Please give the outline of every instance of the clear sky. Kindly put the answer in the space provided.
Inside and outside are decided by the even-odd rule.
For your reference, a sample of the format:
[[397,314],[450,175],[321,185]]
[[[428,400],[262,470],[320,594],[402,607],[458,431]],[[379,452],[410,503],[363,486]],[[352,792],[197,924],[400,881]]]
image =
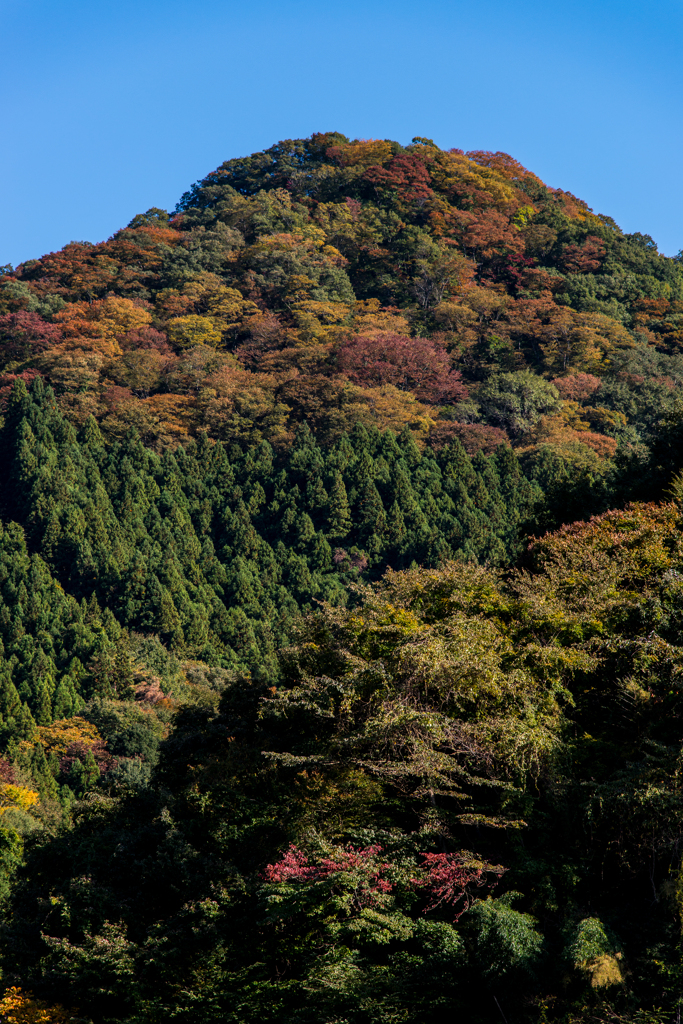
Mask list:
[[224,160],[257,151],[279,140],[333,130],[358,138],[393,138],[405,144],[415,135],[431,137],[439,146],[508,151],[549,184],[578,194],[598,213],[610,214],[625,231],[650,233],[664,253],[674,256],[683,246],[683,208],[680,185],[683,162],[683,3],[679,0],[567,0],[559,4],[529,0],[336,0],[252,0],[251,4],[213,0],[0,0],[0,137],[4,151],[0,166],[0,263],[17,263],[60,247],[70,240],[100,241],[153,205],[172,210],[184,190]]

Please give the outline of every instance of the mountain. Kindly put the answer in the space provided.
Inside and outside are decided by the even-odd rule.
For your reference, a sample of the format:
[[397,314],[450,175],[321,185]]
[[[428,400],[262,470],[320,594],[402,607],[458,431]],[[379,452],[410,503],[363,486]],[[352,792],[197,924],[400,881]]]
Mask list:
[[627,234],[570,193],[548,186],[505,153],[443,151],[423,137],[407,146],[328,132],[225,163],[185,193],[174,213],[150,209],[101,245],[79,242],[5,272],[0,280],[0,886],[4,1020],[357,1024],[396,1022],[670,1022],[680,1010],[683,813],[680,794],[682,510],[683,260],[664,257],[649,236]]

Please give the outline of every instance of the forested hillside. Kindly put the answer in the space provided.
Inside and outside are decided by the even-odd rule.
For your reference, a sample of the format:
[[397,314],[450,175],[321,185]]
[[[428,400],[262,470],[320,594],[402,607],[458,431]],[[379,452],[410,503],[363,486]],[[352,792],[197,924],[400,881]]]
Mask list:
[[428,139],[352,141],[329,132],[225,163],[185,193],[174,213],[150,209],[102,244],[75,242],[0,276],[0,994],[0,1019],[15,1022],[398,1024],[589,1022],[674,1024],[683,1001],[683,804],[681,794],[683,542],[683,260],[663,257],[649,235],[629,234],[568,192],[548,186],[505,153],[442,151]]

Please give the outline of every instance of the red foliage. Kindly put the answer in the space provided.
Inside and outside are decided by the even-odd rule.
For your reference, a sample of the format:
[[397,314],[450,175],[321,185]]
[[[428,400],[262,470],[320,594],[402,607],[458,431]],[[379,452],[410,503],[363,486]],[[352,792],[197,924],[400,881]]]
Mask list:
[[308,856],[292,844],[277,864],[267,864],[264,874],[267,881],[278,883],[296,881],[303,881],[316,880],[321,877],[325,877],[325,873],[321,874],[320,864],[309,864]]
[[503,271],[515,289],[520,289],[525,287],[532,286],[536,283],[533,279],[533,275],[535,261],[534,259],[521,253],[513,253],[507,257]]
[[389,893],[392,889],[391,882],[381,878],[381,874],[389,865],[385,863],[377,863],[376,856],[383,848],[377,844],[363,849],[358,849],[350,845],[344,850],[338,852],[335,859],[323,858],[316,862],[311,862],[305,853],[292,844],[280,860],[275,864],[266,866],[264,874],[267,881],[276,883],[289,882],[313,882],[327,879],[338,873],[360,871],[366,875],[370,893]]
[[354,568],[361,572],[365,570],[369,564],[368,560],[364,555],[356,553],[350,555],[344,548],[336,548],[333,555],[333,561],[335,565],[340,565],[346,568]]
[[673,378],[666,376],[654,376],[651,378],[652,382],[659,384],[665,387],[670,390],[674,390],[677,386],[676,382]]
[[110,412],[115,410],[122,402],[132,401],[134,396],[130,389],[112,384],[103,394],[103,400],[106,407]]
[[166,705],[169,703],[161,688],[160,681],[155,678],[143,680],[135,686],[135,700],[144,703],[156,705],[162,703]]
[[423,867],[427,872],[427,878],[419,884],[429,889],[433,901],[426,907],[424,912],[434,909],[444,902],[454,905],[464,901],[464,905],[455,915],[455,921],[470,907],[473,898],[467,887],[473,886],[478,888],[486,883],[484,869],[465,866],[458,854],[443,854],[422,853]]
[[553,379],[551,383],[558,391],[562,399],[579,402],[584,401],[600,388],[602,381],[596,376],[581,372]]
[[467,391],[459,371],[453,371],[447,352],[426,338],[412,338],[389,332],[370,336],[355,336],[344,342],[338,351],[338,368],[354,382],[362,385],[379,386],[389,383],[402,390],[410,390],[422,401],[436,404],[464,400],[467,396]]
[[11,784],[16,784],[17,780],[12,766],[5,758],[0,758],[0,783]]
[[400,154],[392,158],[386,168],[378,165],[370,167],[363,175],[363,180],[373,185],[379,190],[395,191],[400,199],[405,202],[424,201],[430,198],[433,194],[429,172],[426,166],[417,156],[410,154]]
[[606,253],[606,249],[602,241],[594,236],[588,236],[582,246],[566,245],[562,251],[561,264],[566,273],[589,273],[598,269]]
[[361,202],[351,197],[346,197],[345,201],[353,221],[357,221],[360,215],[362,208]]
[[42,319],[38,314],[24,310],[0,316],[0,352],[5,359],[22,359],[44,350],[60,341],[62,336],[60,328]]

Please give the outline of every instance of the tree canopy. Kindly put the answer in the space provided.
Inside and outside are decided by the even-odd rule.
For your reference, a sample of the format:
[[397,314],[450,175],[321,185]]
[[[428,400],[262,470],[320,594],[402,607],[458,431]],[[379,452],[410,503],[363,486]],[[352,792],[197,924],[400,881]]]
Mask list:
[[572,194],[546,184],[506,153],[441,149],[419,136],[408,146],[326,132],[224,163],[185,193],[173,214],[153,207],[103,243],[76,242],[5,272],[0,286],[0,1018],[15,1022],[83,1020],[84,1024],[447,1024],[672,1024],[680,1018],[683,899],[681,774],[683,559],[683,268],[642,234],[629,235]]

